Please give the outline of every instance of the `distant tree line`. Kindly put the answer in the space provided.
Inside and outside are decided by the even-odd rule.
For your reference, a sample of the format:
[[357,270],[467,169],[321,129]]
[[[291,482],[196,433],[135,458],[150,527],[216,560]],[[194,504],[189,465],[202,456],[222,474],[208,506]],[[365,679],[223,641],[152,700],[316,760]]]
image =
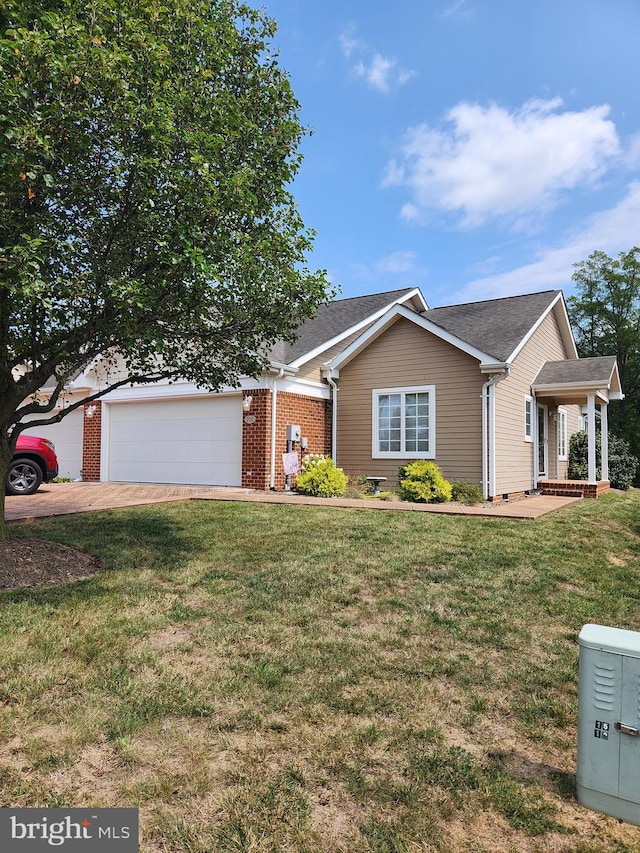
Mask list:
[[627,252],[622,252],[615,259],[600,251],[594,251],[586,260],[576,264],[572,279],[576,284],[576,294],[568,298],[568,309],[576,340],[579,356],[584,357],[614,355],[617,359],[624,399],[609,407],[609,422],[611,433],[628,442],[631,452],[636,458],[640,458],[640,248],[635,247]]

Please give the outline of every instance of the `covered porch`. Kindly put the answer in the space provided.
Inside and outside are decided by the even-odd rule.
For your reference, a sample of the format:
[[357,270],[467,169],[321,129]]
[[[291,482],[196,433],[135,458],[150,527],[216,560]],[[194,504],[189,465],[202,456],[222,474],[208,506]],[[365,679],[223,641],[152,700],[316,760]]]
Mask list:
[[[614,356],[545,362],[532,385],[534,409],[537,413],[537,428],[534,432],[534,487],[542,493],[570,497],[596,497],[609,490],[608,429],[608,406],[611,401],[623,399],[616,359]],[[588,474],[586,480],[569,480],[565,471],[561,471],[557,460],[562,458],[560,451],[564,443],[565,457],[568,461],[567,415],[563,407],[579,407],[580,417],[579,427],[586,431],[588,439]],[[556,457],[555,470],[550,470],[549,437],[549,422],[554,425],[554,443],[560,448]],[[599,421],[601,440],[600,473],[598,469],[596,453],[596,430]]]

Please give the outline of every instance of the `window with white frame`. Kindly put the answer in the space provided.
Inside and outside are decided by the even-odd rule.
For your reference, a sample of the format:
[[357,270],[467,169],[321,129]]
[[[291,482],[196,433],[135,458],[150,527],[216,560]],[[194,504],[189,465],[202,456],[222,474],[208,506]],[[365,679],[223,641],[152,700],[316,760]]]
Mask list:
[[373,389],[373,439],[372,454],[373,458],[435,458],[435,385],[400,388]]
[[557,414],[557,434],[558,456],[559,460],[568,460],[568,431],[567,412],[563,409],[559,408]]
[[533,398],[529,396],[525,396],[524,415],[524,441],[533,442],[534,419],[533,416],[534,411]]

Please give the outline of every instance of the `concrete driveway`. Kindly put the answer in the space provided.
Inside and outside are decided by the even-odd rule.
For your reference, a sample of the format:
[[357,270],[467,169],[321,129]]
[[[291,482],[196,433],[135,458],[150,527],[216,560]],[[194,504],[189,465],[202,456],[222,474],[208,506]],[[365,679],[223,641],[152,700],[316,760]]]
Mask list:
[[11,521],[103,510],[130,506],[192,500],[215,500],[297,504],[393,511],[406,511],[530,519],[534,519],[582,499],[547,496],[535,496],[512,502],[469,506],[458,504],[414,504],[398,501],[384,501],[372,499],[355,499],[315,498],[280,492],[261,492],[238,488],[142,484],[93,483],[50,483],[42,486],[35,495],[28,497],[6,497],[5,520]]

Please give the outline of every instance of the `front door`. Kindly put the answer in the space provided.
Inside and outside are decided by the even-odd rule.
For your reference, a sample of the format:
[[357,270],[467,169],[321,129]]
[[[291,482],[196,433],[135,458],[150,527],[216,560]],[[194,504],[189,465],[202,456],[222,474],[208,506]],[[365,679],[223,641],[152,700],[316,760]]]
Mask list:
[[548,411],[546,406],[539,404],[537,408],[538,414],[537,444],[538,448],[538,477],[548,477]]

